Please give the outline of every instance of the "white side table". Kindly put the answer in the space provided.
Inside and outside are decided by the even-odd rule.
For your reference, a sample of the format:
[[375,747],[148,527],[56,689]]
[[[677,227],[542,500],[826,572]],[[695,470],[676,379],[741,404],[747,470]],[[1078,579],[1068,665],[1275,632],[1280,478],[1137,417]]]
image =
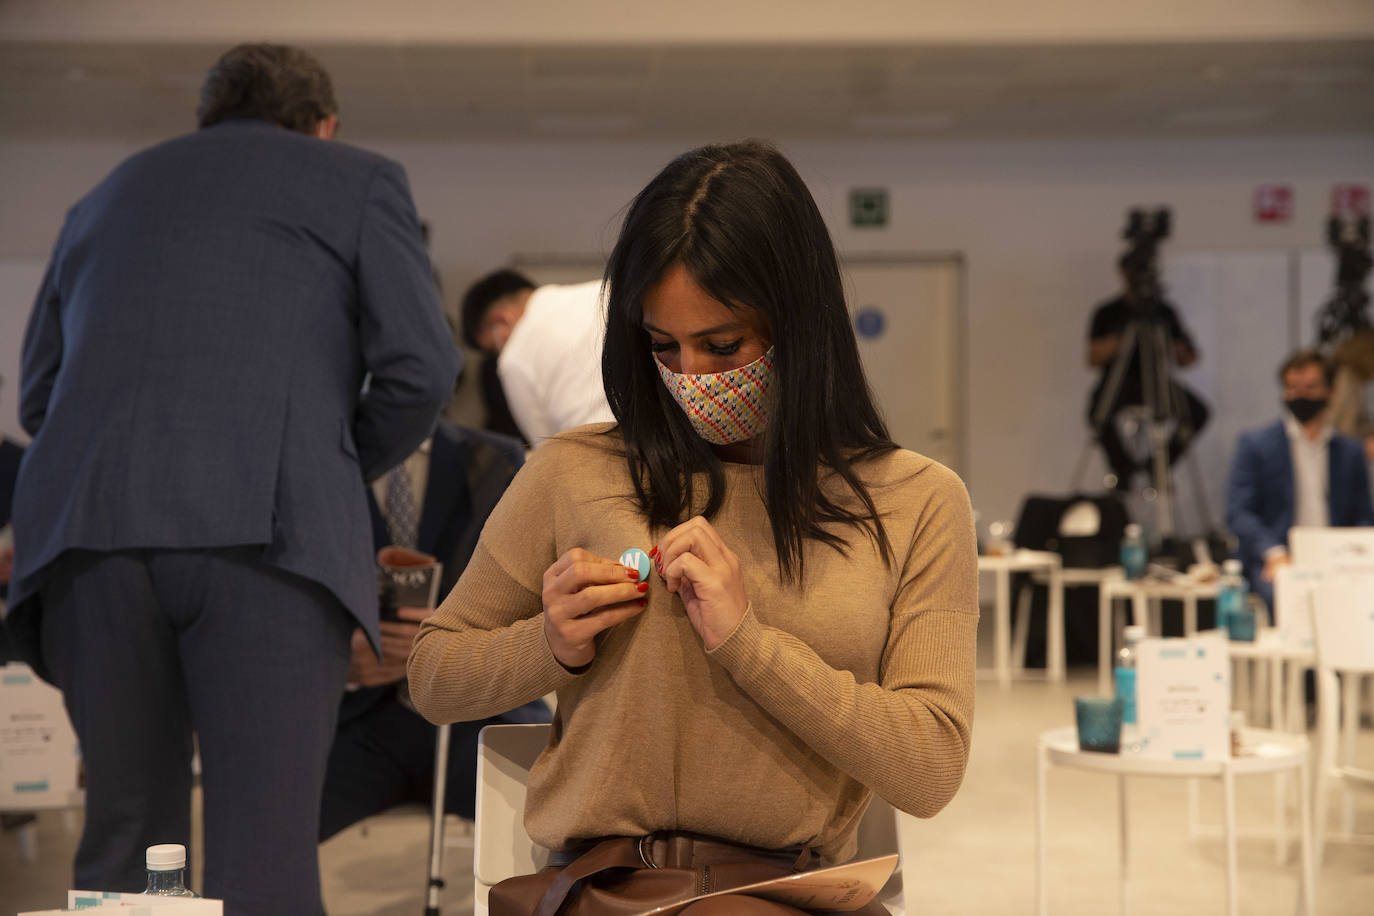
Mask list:
[[[1126,755],[1079,751],[1075,727],[1068,726],[1041,733],[1037,743],[1037,910],[1040,916],[1048,915],[1047,860],[1047,774],[1052,765],[1115,774],[1118,779],[1120,845],[1120,913],[1129,914],[1129,841],[1126,781],[1130,775],[1218,778],[1223,785],[1226,859],[1226,899],[1228,916],[1238,916],[1235,776],[1297,769],[1301,784],[1307,785],[1309,749],[1305,736],[1255,729],[1242,731],[1242,756],[1221,760],[1154,760]],[[1299,813],[1302,857],[1299,902],[1302,912],[1310,916],[1316,913],[1311,821],[1308,794],[1301,792]]]
[[1049,600],[1047,619],[1047,675],[1050,681],[1061,682],[1065,679],[1062,561],[1057,552],[1018,550],[1010,554],[994,556],[980,555],[978,559],[978,571],[992,573],[995,578],[994,662],[996,676],[1000,686],[1009,687],[1011,680],[1011,609],[1010,576],[1016,572],[1041,573],[1048,576]]
[[1165,579],[1149,576],[1134,580],[1124,578],[1103,580],[1099,588],[1099,690],[1104,696],[1111,692],[1112,653],[1116,632],[1113,610],[1116,599],[1130,599],[1132,624],[1145,625],[1153,635],[1158,635],[1160,628],[1160,603],[1164,600],[1180,600],[1184,605],[1184,634],[1192,637],[1197,631],[1197,603],[1200,598],[1215,598],[1218,592],[1218,582],[1200,583],[1185,578]]

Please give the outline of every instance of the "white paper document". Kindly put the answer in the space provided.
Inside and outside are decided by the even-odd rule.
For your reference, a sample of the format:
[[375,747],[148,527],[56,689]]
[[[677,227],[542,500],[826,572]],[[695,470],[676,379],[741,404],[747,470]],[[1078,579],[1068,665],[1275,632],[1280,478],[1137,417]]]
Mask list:
[[1136,684],[1139,741],[1131,750],[1132,754],[1151,759],[1227,759],[1230,755],[1229,723],[1230,673],[1228,644],[1223,636],[1214,634],[1189,638],[1145,639],[1138,644],[1138,666]]

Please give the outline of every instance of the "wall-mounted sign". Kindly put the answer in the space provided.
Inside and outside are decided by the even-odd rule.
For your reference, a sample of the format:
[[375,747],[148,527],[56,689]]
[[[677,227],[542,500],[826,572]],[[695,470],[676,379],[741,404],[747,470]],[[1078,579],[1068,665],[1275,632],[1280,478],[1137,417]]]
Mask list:
[[1347,183],[1333,184],[1331,196],[1331,211],[1333,215],[1346,216],[1366,216],[1370,214],[1370,204],[1371,200],[1370,189],[1367,185]]
[[1293,191],[1290,185],[1263,185],[1256,188],[1254,196],[1254,217],[1256,222],[1276,224],[1290,222],[1293,214]]
[[850,224],[855,227],[886,227],[889,216],[889,198],[887,190],[883,188],[858,188],[850,190],[849,197]]
[[872,339],[880,337],[885,331],[886,321],[884,313],[878,308],[873,306],[864,306],[857,311],[854,320],[856,331],[861,338]]

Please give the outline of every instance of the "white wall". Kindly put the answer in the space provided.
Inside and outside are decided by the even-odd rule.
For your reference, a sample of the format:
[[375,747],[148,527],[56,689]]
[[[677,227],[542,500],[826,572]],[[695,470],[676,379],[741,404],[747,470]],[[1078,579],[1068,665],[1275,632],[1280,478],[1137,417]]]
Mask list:
[[448,0],[291,0],[238,0],[234,3],[189,3],[184,0],[8,0],[0,6],[0,37],[47,40],[226,40],[393,41],[551,44],[643,42],[890,42],[913,41],[998,42],[1183,39],[1194,40],[1345,38],[1374,34],[1374,8],[1365,0],[1174,0],[1135,3],[1094,0],[976,0],[962,3],[945,0],[867,0],[843,4],[825,0],[702,0],[690,4],[633,0],[508,0],[496,4]]
[[[984,517],[1010,516],[1028,489],[1065,489],[1085,434],[1082,415],[1092,376],[1084,365],[1084,334],[1092,305],[1113,291],[1123,213],[1129,205],[1170,204],[1177,228],[1166,252],[1262,251],[1320,247],[1330,184],[1339,180],[1374,184],[1374,137],[1143,142],[927,143],[795,144],[787,147],[825,212],[841,252],[960,252],[966,258],[969,404],[966,480]],[[604,253],[614,239],[620,209],[681,145],[586,143],[555,144],[394,145],[380,148],[405,163],[423,216],[432,221],[435,259],[444,275],[450,306],[469,280],[515,253]],[[130,150],[105,144],[0,143],[0,260],[44,259],[68,205]],[[889,187],[893,222],[887,230],[852,230],[845,225],[846,190],[856,185]],[[1287,182],[1296,189],[1297,217],[1287,226],[1257,226],[1251,220],[1251,196],[1256,183]],[[1270,385],[1278,353],[1255,353],[1256,385]],[[13,428],[13,389],[0,394],[0,428]],[[2,309],[28,309],[31,295],[0,302]],[[13,378],[16,368],[0,366],[0,373]]]

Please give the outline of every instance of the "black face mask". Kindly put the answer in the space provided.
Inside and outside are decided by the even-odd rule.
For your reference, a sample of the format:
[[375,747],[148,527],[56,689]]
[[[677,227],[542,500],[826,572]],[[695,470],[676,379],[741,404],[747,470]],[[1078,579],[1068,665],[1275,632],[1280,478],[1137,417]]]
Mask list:
[[1301,398],[1296,398],[1284,401],[1287,408],[1300,423],[1306,423],[1310,421],[1323,411],[1328,403],[1327,399]]

